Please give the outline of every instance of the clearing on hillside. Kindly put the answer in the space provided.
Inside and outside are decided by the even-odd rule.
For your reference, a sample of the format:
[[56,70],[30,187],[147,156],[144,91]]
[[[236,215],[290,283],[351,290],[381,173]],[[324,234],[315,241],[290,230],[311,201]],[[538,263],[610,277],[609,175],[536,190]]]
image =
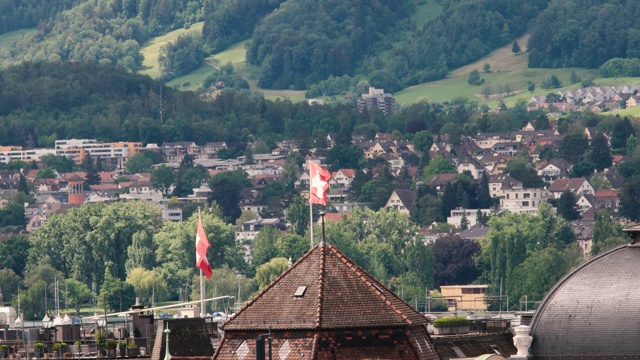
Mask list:
[[204,23],[202,22],[193,24],[189,29],[180,29],[172,31],[164,35],[152,38],[144,44],[141,50],[141,54],[145,57],[142,64],[142,69],[139,73],[148,75],[155,79],[159,78],[161,74],[158,63],[158,57],[162,46],[168,42],[176,40],[178,36],[193,32],[201,33]]

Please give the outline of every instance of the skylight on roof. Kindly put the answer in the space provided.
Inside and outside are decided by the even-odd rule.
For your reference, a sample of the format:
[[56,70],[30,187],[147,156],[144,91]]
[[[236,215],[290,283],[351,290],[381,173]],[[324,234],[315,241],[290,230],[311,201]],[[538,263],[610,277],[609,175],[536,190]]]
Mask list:
[[294,295],[294,297],[303,297],[304,293],[306,292],[307,286],[299,286],[296,291]]

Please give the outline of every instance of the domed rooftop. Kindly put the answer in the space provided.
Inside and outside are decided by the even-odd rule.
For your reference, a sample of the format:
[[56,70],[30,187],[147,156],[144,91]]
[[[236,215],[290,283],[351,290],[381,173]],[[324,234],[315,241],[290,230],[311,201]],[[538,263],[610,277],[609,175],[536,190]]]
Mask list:
[[633,243],[614,248],[587,261],[569,273],[552,288],[541,303],[531,323],[531,332],[533,342],[530,352],[536,358],[550,358],[564,356],[586,356],[590,358],[611,358],[615,356],[640,357],[640,288],[640,244]]

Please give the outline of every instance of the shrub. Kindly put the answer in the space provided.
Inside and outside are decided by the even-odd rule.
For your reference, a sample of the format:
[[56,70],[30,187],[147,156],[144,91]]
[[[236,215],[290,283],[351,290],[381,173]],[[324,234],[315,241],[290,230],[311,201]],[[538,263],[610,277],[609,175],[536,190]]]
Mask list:
[[54,343],[53,345],[53,349],[54,351],[58,351],[61,350],[61,343]]
[[79,341],[75,341],[74,344],[76,346],[80,346],[82,343]]
[[118,345],[119,347],[123,347],[127,346],[127,342],[123,340],[121,340]]
[[105,332],[101,331],[102,330],[97,330],[94,335],[95,341],[97,346],[102,346],[105,344],[106,336]]
[[42,343],[35,343],[34,345],[34,349],[39,350],[43,350],[44,348],[44,344]]
[[117,341],[114,339],[108,339],[106,342],[106,348],[109,349],[116,349],[117,345]]
[[4,344],[3,344],[1,345],[0,346],[0,351],[3,351],[8,349],[8,346]]
[[462,327],[469,326],[470,322],[470,321],[465,318],[459,317],[455,317],[451,318],[441,318],[437,319],[433,322],[433,326],[436,328]]
[[136,344],[135,341],[131,340],[130,339],[127,345],[127,348],[134,349],[132,348],[136,348]]

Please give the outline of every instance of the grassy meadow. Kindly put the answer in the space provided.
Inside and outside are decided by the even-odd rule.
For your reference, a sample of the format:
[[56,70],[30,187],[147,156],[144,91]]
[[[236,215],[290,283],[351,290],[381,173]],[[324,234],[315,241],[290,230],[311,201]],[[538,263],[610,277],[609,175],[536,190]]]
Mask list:
[[144,57],[141,73],[151,76],[153,78],[159,78],[161,75],[158,63],[158,57],[162,46],[167,43],[176,40],[181,35],[193,32],[201,33],[204,23],[200,22],[195,24],[194,24],[188,29],[180,29],[172,31],[164,35],[152,38],[144,44],[142,46],[141,52]]
[[37,31],[36,30],[35,28],[28,28],[26,29],[21,29],[6,33],[2,35],[0,35],[0,49],[3,49],[11,47],[23,34],[33,31]]

